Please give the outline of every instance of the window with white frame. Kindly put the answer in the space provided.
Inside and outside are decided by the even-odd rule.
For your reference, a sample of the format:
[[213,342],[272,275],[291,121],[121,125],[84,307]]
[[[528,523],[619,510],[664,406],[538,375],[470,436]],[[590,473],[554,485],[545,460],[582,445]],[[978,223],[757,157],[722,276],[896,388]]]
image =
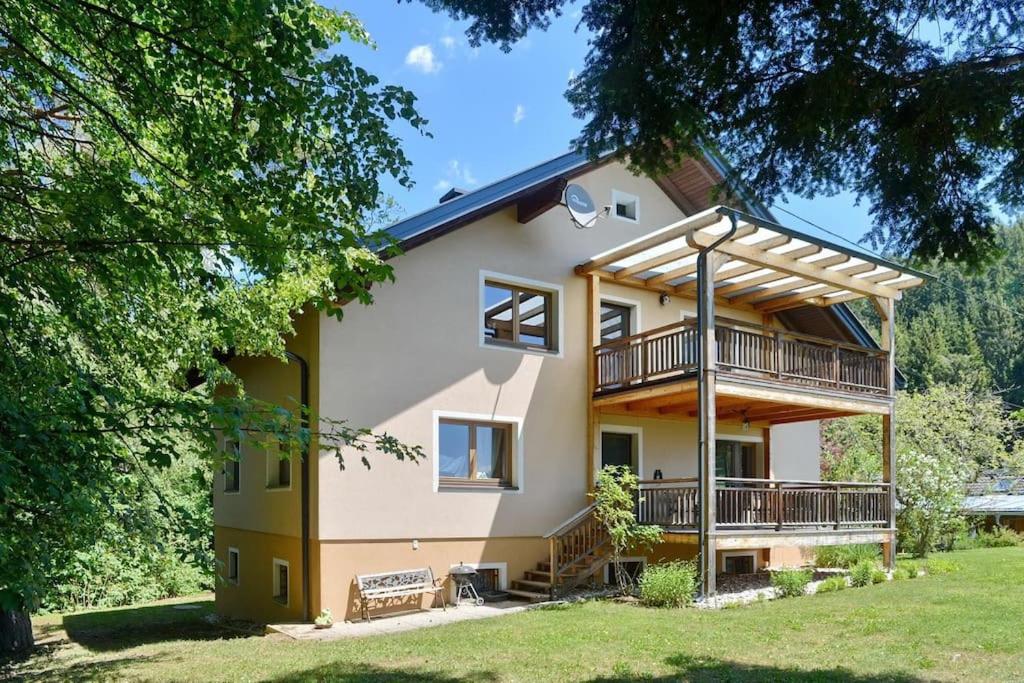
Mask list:
[[438,481],[441,486],[475,486],[501,488],[511,488],[513,484],[513,460],[515,432],[515,424],[470,419],[440,418],[438,422]]
[[266,459],[267,473],[267,489],[288,489],[291,485],[291,473],[292,463],[288,443],[280,443],[277,449],[271,449],[267,451]]
[[273,562],[273,596],[274,600],[284,605],[288,605],[289,599],[289,562],[274,557]]
[[726,574],[753,574],[756,570],[756,557],[754,552],[738,552],[734,553],[723,553],[723,569]]
[[483,336],[485,343],[545,351],[557,351],[555,319],[557,314],[555,292],[541,288],[486,279],[483,288]]
[[610,584],[618,584],[625,583],[635,585],[640,578],[646,568],[646,558],[642,557],[621,557],[618,562],[612,563],[608,563],[605,567],[605,583]]
[[224,484],[223,491],[226,493],[235,493],[240,491],[240,465],[241,451],[240,444],[236,441],[230,439],[225,441],[225,459],[223,469],[223,476]]
[[239,584],[239,552],[237,548],[229,547],[228,549],[227,558],[226,577],[228,582],[235,584]]
[[617,190],[613,190],[612,195],[612,214],[618,219],[630,222],[638,222],[639,218],[639,197],[628,193]]

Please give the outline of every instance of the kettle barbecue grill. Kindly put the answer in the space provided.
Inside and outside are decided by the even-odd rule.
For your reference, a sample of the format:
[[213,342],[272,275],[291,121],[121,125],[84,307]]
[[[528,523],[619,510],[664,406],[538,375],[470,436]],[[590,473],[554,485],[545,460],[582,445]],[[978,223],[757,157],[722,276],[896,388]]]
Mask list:
[[460,605],[463,598],[470,600],[476,605],[480,606],[484,604],[484,600],[478,594],[475,587],[472,582],[472,578],[477,576],[477,572],[474,568],[466,566],[460,562],[459,566],[450,568],[449,574],[454,582],[456,587],[456,591],[455,602],[456,606]]

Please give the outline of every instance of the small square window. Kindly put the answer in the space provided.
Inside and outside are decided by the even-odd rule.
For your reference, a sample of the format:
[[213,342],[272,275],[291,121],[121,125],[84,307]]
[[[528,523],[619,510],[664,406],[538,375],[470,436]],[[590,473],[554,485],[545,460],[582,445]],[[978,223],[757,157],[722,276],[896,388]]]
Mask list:
[[289,597],[289,562],[275,558],[273,560],[273,599],[283,605],[288,605]]
[[266,458],[267,460],[267,488],[272,489],[286,489],[290,488],[291,482],[291,474],[292,462],[289,449],[289,444],[285,443],[281,443],[276,450],[268,450]]
[[613,213],[616,218],[631,222],[637,222],[639,219],[639,199],[637,196],[615,190],[613,190]]
[[223,467],[224,487],[224,492],[231,493],[240,491],[240,465],[241,451],[239,442],[228,440],[225,443],[225,455],[226,459]]
[[227,579],[230,583],[237,584],[239,583],[239,552],[237,548],[229,548],[227,558]]

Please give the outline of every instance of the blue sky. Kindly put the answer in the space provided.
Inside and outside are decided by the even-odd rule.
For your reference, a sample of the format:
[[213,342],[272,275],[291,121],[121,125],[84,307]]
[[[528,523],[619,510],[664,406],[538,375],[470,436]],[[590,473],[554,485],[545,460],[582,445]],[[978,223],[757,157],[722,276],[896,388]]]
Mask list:
[[[361,0],[327,5],[352,12],[362,21],[377,44],[376,51],[344,43],[340,49],[385,82],[404,86],[417,94],[420,113],[429,120],[430,138],[399,128],[405,151],[413,164],[411,173],[416,185],[411,191],[389,182],[384,189],[400,203],[403,214],[411,214],[432,206],[449,186],[475,188],[565,152],[582,125],[563,96],[570,74],[581,70],[587,50],[585,32],[576,33],[575,5],[545,32],[536,31],[506,54],[491,44],[471,49],[465,35],[466,23],[453,22],[446,15],[435,14],[418,2],[397,4],[394,0]],[[865,206],[855,206],[851,195],[805,200],[794,197],[784,208],[855,241],[866,232],[871,222]],[[779,222],[813,233],[817,230],[778,210]]]

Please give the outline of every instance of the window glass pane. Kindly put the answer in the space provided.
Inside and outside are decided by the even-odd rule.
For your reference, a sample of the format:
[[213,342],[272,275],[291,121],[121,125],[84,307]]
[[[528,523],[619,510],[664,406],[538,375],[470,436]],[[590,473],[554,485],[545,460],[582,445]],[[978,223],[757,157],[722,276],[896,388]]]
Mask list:
[[228,559],[228,578],[234,580],[238,578],[238,554],[235,552],[229,552]]
[[456,477],[467,478],[469,474],[469,426],[461,424],[441,423],[439,427],[439,474],[443,477]]
[[278,484],[281,486],[286,486],[290,485],[291,469],[291,461],[286,457],[284,457],[278,461]]
[[502,427],[476,426],[476,470],[474,478],[479,479],[505,479],[505,468],[508,430]]
[[512,326],[512,302],[513,290],[509,287],[492,283],[486,283],[484,289],[484,334],[486,339],[513,341]]
[[608,342],[625,336],[629,336],[631,328],[631,309],[626,306],[604,303],[601,308],[601,342]]
[[549,347],[548,315],[550,295],[531,292],[521,292],[518,294],[519,304],[519,342],[532,345]]

